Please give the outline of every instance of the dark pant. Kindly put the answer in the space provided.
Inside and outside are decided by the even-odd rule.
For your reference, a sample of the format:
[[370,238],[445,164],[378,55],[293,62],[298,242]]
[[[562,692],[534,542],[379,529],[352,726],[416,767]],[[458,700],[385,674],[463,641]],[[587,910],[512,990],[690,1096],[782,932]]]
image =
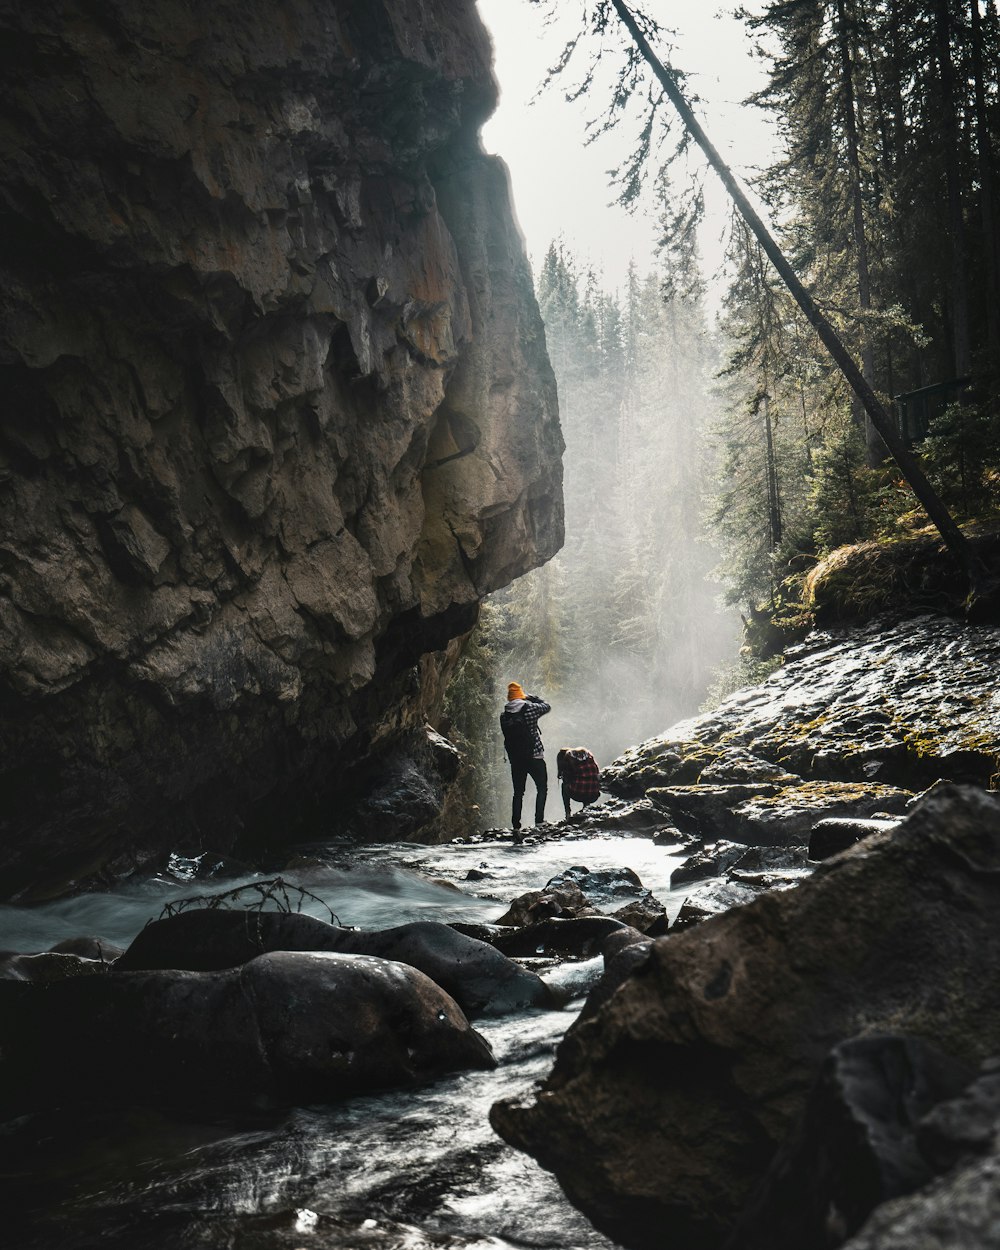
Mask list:
[[526,761],[510,761],[511,772],[514,792],[512,806],[512,829],[520,829],[522,804],[527,778],[530,774],[536,786],[535,824],[543,823],[547,793],[547,767],[544,759],[533,759]]
[[599,794],[581,798],[575,794],[570,794],[565,782],[562,787],[562,796],[567,820],[570,815],[570,802],[571,798],[575,801],[580,802],[584,807],[597,801]]

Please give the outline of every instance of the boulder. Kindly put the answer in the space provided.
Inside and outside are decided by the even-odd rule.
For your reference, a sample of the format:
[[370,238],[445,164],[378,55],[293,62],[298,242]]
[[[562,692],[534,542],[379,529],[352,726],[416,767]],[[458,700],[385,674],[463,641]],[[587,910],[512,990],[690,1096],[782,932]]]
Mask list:
[[50,948],[52,952],[76,955],[86,959],[96,960],[107,963],[112,963],[123,954],[123,948],[102,938],[91,936],[80,936],[61,940]]
[[636,898],[643,894],[644,888],[638,874],[626,867],[612,869],[592,870],[580,864],[564,870],[546,884],[546,889],[576,886],[584,893],[590,903],[595,906],[611,904],[622,898]]
[[745,845],[722,840],[705,845],[703,849],[692,855],[671,873],[670,881],[671,889],[686,883],[720,875],[731,865],[744,856],[747,849]]
[[785,770],[781,765],[743,751],[724,751],[703,768],[698,777],[699,784],[755,784],[766,783],[778,785],[798,784],[802,778]]
[[554,917],[568,918],[599,915],[598,911],[590,902],[580,887],[572,883],[558,885],[548,885],[540,890],[530,891],[514,899],[507,911],[494,922],[496,925],[521,927]]
[[783,787],[771,796],[754,796],[739,804],[734,810],[730,836],[752,845],[779,845],[800,844],[808,841],[813,827],[821,820],[838,817],[867,819],[876,813],[904,813],[913,797],[912,791],[868,782],[807,781],[798,785]]
[[753,847],[745,850],[743,855],[726,870],[725,877],[731,882],[745,884],[758,889],[784,888],[798,884],[811,874],[815,866],[810,860],[805,846],[783,847]]
[[997,1244],[997,1231],[1000,1226],[1000,1154],[994,1150],[988,1156],[970,1162],[911,1195],[889,1201],[878,1208],[859,1232],[842,1245],[842,1250],[984,1250]]
[[683,840],[685,836],[673,824],[661,809],[648,799],[641,798],[633,802],[616,799],[610,799],[585,808],[574,817],[574,825],[581,831],[619,832],[634,836],[651,836],[663,841]]
[[68,979],[45,987],[21,986],[17,1012],[5,1012],[0,1031],[3,1046],[2,1099],[9,1108],[42,1102],[204,1102],[245,1106],[260,1098],[282,1101],[326,1101],[365,1090],[421,1081],[446,1071],[496,1066],[489,1044],[471,1027],[456,1003],[424,974],[395,961],[326,952],[274,952],[260,956],[239,967],[217,972],[167,971],[112,972],[104,976]]
[[741,822],[733,813],[746,801],[756,797],[771,798],[781,793],[781,787],[770,783],[752,784],[701,785],[697,784],[651,787],[646,794],[659,808],[669,815],[679,828],[690,834],[696,834],[708,840],[723,836],[732,837]]
[[755,874],[784,873],[809,873],[813,870],[805,846],[792,845],[785,847],[743,847],[739,859],[733,862],[727,871],[727,875],[734,875],[738,873]]
[[592,871],[584,866],[572,866],[551,879],[541,891],[531,891],[515,899],[508,910],[496,923],[500,926],[531,926],[550,918],[583,918],[601,915],[600,906],[607,907],[623,897],[630,900],[613,913],[615,919],[644,933],[665,933],[667,929],[666,908],[643,885],[637,874],[628,868]]
[[508,930],[496,938],[496,947],[509,956],[516,958],[535,956],[559,956],[569,958],[584,959],[603,953],[605,942],[614,935],[624,931],[635,932],[622,922],[609,916],[594,915],[585,917],[569,918],[555,917],[519,928]]
[[115,966],[118,970],[165,969],[213,970],[236,966],[269,951],[327,951],[380,957],[418,968],[451,995],[467,1015],[494,1014],[549,1002],[544,982],[485,942],[460,934],[448,925],[432,922],[416,922],[376,932],[341,928],[304,914],[193,908],[145,926]]
[[10,954],[0,957],[0,980],[46,984],[72,977],[87,976],[109,972],[110,965],[97,960],[69,953],[50,951],[33,954]]
[[883,1202],[914,1191],[932,1179],[935,1170],[918,1146],[919,1121],[942,1100],[958,1094],[974,1075],[968,1064],[943,1056],[918,1038],[887,1035],[852,1039],[835,1047],[823,1065],[801,1121],[775,1156],[760,1187],[743,1214],[725,1250],[800,1250],[805,1246],[828,1246],[859,1230],[872,1211]]
[[671,928],[672,932],[698,924],[707,919],[751,902],[761,893],[761,887],[739,881],[711,880],[693,889],[684,899]]
[[647,958],[601,1008],[572,1027],[557,1051],[554,1069],[538,1091],[495,1104],[490,1118],[500,1135],[554,1172],[568,1195],[604,1233],[626,1246],[712,1250],[721,1247],[777,1150],[802,1115],[822,1064],[831,1048],[855,1036],[900,1030],[968,1063],[994,1053],[1000,1022],[1000,991],[993,954],[1000,895],[1000,799],[974,788],[947,787],[928,797],[899,827],[829,861],[796,889],[766,893],[750,904],[653,943]]
[[630,902],[612,913],[613,918],[642,933],[651,936],[661,936],[667,932],[668,920],[665,906],[649,891],[645,891],[644,896]]
[[900,822],[896,819],[880,818],[829,817],[816,822],[809,838],[808,849],[809,859],[819,861],[829,858],[873,833],[879,832],[893,827]]

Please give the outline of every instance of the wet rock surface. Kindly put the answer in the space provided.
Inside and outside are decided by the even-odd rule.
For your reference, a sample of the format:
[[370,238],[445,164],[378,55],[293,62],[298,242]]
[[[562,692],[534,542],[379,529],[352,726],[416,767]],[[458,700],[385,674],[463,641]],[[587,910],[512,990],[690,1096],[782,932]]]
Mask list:
[[677,935],[659,939],[609,998],[571,1028],[558,1051],[554,1069],[537,1094],[502,1101],[491,1112],[496,1130],[556,1173],[572,1200],[607,1234],[629,1246],[680,1245],[707,1249],[722,1246],[776,1151],[801,1118],[821,1065],[831,1048],[863,1032],[906,1032],[966,1065],[991,1055],[1000,1018],[1000,999],[989,953],[1000,880],[1000,800],[973,788],[940,787],[926,797],[897,829],[881,832],[827,862],[796,889],[773,892]]
[[4,7],[2,198],[5,226],[0,331],[6,414],[0,433],[2,560],[0,564],[0,895],[42,898],[75,882],[120,876],[172,849],[191,859],[206,849],[253,855],[323,817],[355,835],[444,839],[467,825],[468,814],[451,790],[454,756],[424,724],[437,715],[459,637],[475,623],[480,597],[548,559],[562,543],[561,450],[554,383],[503,165],[482,153],[477,131],[496,103],[488,38],[471,0],[352,0],[332,6],[304,0],[284,4],[202,8],[172,1],[103,5],[42,3]]
[[97,959],[83,957],[69,953],[61,953],[52,951],[33,954],[12,954],[0,957],[0,981],[28,982],[35,984],[46,984],[72,977],[106,973],[111,968],[109,964]]
[[376,932],[337,927],[308,915],[268,911],[227,910],[198,908],[153,922],[144,928],[116,964],[116,972],[159,969],[214,970],[237,966],[270,951],[335,952],[346,955],[374,956],[416,968],[452,996],[467,1015],[494,1014],[548,1004],[547,989],[535,974],[517,965],[489,944],[459,933],[447,925],[433,922],[416,922]]
[[8,1014],[3,1024],[3,1103],[6,1110],[64,1102],[195,1100],[235,1106],[260,1097],[295,1101],[337,1098],[367,1089],[412,1082],[458,1068],[494,1066],[493,1054],[450,997],[422,973],[401,964],[375,958],[328,953],[276,952],[259,956],[240,968],[219,972],[114,972],[100,977],[75,977],[44,986],[4,986]]
[[938,616],[926,616],[899,621],[879,620],[864,625],[816,632],[785,653],[784,664],[761,685],[736,692],[711,713],[677,724],[667,736],[638,745],[602,772],[602,785],[615,795],[635,799],[648,793],[651,787],[703,783],[793,785],[797,779],[880,784],[920,792],[939,779],[988,785],[1000,750],[1000,699],[991,676],[1000,666],[1000,631]]
[[872,834],[892,828],[899,821],[886,818],[829,817],[818,821],[813,826],[809,837],[808,852],[810,859],[816,861],[823,860],[851,846]]
[[790,1250],[839,1242],[858,1231],[873,1210],[883,1202],[914,1191],[933,1179],[936,1169],[917,1145],[922,1119],[941,1103],[963,1091],[974,1074],[969,1065],[943,1055],[919,1039],[887,1035],[849,1040],[835,1047],[822,1066],[801,1121],[777,1153],[757,1194],[751,1199],[725,1250]]

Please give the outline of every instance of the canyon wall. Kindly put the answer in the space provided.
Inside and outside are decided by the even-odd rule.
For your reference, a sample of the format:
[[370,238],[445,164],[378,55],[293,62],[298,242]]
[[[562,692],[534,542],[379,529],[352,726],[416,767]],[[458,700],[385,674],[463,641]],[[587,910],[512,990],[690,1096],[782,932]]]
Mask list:
[[170,850],[251,853],[339,830],[375,837],[442,838],[462,819],[446,798],[454,753],[422,727],[434,717],[460,637],[475,623],[480,597],[548,559],[562,544],[561,447],[554,383],[503,164],[483,154],[477,131],[496,103],[490,44],[471,0],[289,0],[281,5],[110,0],[1,0],[0,368],[5,392],[0,417],[0,895],[29,898],[148,866]]

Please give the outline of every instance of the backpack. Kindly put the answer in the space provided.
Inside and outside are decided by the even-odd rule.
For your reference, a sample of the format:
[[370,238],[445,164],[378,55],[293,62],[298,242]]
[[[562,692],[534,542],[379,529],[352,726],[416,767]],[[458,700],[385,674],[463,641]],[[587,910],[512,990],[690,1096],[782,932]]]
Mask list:
[[535,749],[535,739],[533,727],[526,716],[524,706],[513,711],[505,710],[500,716],[500,725],[503,734],[506,754],[511,761],[521,763],[529,761],[533,758]]

